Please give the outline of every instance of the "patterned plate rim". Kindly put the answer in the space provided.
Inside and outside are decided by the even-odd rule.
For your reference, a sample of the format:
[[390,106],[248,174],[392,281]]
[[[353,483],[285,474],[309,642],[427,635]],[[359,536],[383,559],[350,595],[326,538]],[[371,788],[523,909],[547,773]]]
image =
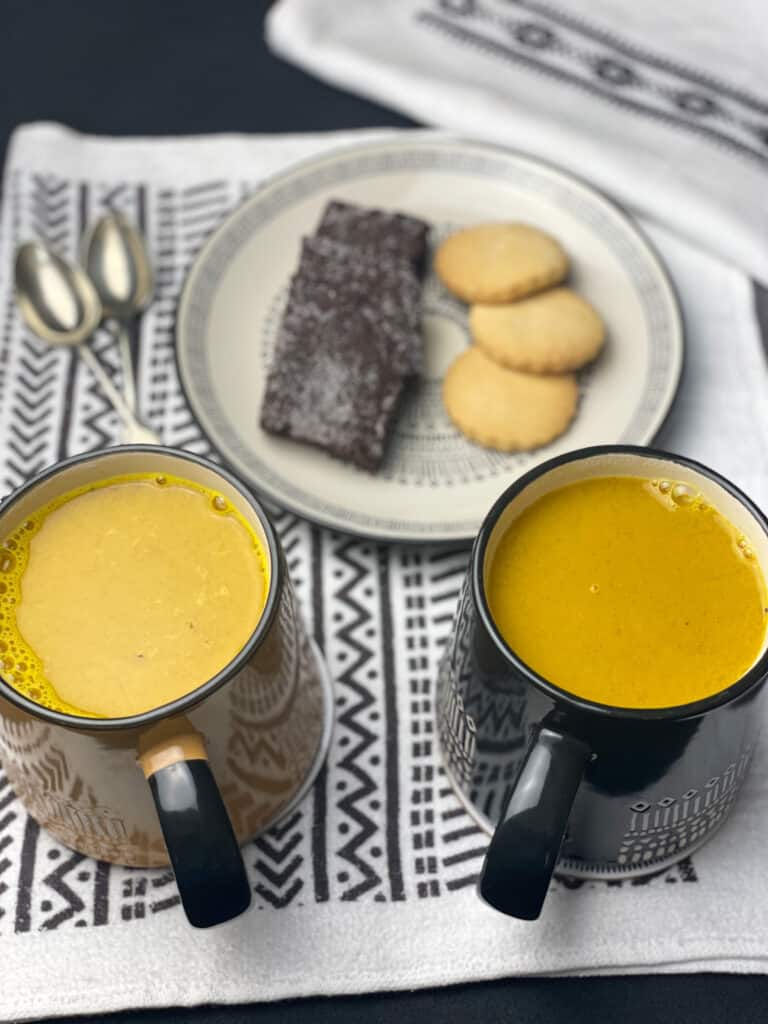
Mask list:
[[[208,382],[203,358],[196,358],[192,347],[195,333],[204,338],[211,301],[223,272],[261,223],[249,224],[270,195],[283,193],[289,201],[299,195],[291,186],[292,179],[350,158],[429,150],[440,150],[459,157],[475,151],[513,161],[517,168],[544,175],[569,192],[581,193],[615,223],[634,244],[664,295],[669,323],[666,374],[651,409],[647,400],[653,388],[649,373],[639,411],[617,442],[648,445],[662,426],[677,393],[684,361],[684,325],[680,303],[672,279],[660,255],[629,213],[593,185],[551,163],[502,145],[434,132],[417,131],[407,140],[398,133],[380,136],[377,140],[336,146],[292,164],[263,180],[252,195],[230,212],[204,243],[189,269],[182,289],[176,321],[174,351],[178,376],[184,396],[206,438],[227,465],[269,501],[315,523],[341,532],[377,540],[407,542],[458,542],[472,540],[481,521],[451,520],[426,524],[401,519],[393,520],[336,507],[314,494],[294,487],[291,494],[264,462],[256,472],[247,465],[257,459],[254,450],[243,444],[230,426]],[[500,489],[512,482],[522,470],[500,478]],[[645,425],[634,426],[641,413],[645,415]],[[201,395],[201,385],[207,386],[207,396]],[[202,345],[197,355],[204,355]]]

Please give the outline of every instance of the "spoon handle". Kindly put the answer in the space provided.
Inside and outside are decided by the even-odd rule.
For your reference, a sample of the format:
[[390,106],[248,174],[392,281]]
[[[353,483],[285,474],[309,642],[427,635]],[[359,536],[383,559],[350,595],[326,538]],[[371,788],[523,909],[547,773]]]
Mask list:
[[130,442],[145,443],[159,443],[157,436],[148,428],[143,426],[128,406],[122,395],[116,388],[91,350],[82,343],[78,348],[79,353],[93,374],[102,390],[122,419],[125,427],[125,440]]
[[131,347],[131,337],[129,325],[126,321],[116,320],[116,337],[122,365],[123,389],[126,404],[135,413],[137,409],[137,401],[133,361]]

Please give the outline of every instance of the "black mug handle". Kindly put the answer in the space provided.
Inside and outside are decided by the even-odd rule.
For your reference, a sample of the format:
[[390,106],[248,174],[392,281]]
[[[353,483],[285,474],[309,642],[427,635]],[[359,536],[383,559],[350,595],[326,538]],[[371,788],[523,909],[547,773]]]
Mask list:
[[153,744],[140,755],[139,761],[150,787],[184,910],[189,921],[194,927],[205,928],[230,920],[247,909],[251,901],[251,891],[241,853],[232,825],[208,761],[202,738],[198,733],[192,732]]
[[534,737],[487,851],[478,886],[481,898],[495,909],[517,918],[533,921],[539,917],[566,830],[571,807],[592,751],[584,742],[544,724]]

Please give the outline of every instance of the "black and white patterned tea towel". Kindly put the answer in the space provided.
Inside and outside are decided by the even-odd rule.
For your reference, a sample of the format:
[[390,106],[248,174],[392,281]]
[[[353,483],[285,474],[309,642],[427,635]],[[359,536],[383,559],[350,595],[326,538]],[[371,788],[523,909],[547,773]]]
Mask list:
[[[56,843],[28,818],[0,771],[0,946],[2,1019],[117,1010],[128,1007],[247,1001],[443,984],[514,974],[702,970],[768,971],[768,915],[763,874],[768,837],[768,744],[764,745],[728,827],[690,861],[643,884],[555,884],[542,919],[535,925],[505,919],[480,905],[473,888],[486,841],[451,792],[438,762],[432,721],[435,666],[448,630],[467,554],[454,548],[374,544],[331,533],[284,513],[276,520],[308,621],[328,660],[336,691],[336,728],[329,759],[315,787],[287,820],[245,848],[255,901],[244,917],[206,934],[186,924],[170,873],[112,867],[82,858]],[[63,455],[98,447],[115,439],[118,424],[87,371],[69,352],[49,350],[30,336],[14,311],[10,274],[12,250],[20,241],[39,236],[73,259],[84,224],[107,208],[123,210],[145,230],[156,272],[157,298],[144,319],[137,360],[142,410],[167,443],[205,452],[206,445],[179,391],[172,348],[175,307],[185,274],[205,237],[260,179],[297,159],[371,134],[200,138],[192,140],[120,140],[83,137],[55,125],[33,125],[15,133],[5,174],[0,239],[0,491],[5,494],[26,476]],[[768,389],[749,282],[745,275],[658,228],[649,228],[679,287],[690,338],[686,377],[660,443],[712,463],[764,503],[768,497]],[[117,374],[118,358],[106,335],[98,337],[95,349],[108,370]]]

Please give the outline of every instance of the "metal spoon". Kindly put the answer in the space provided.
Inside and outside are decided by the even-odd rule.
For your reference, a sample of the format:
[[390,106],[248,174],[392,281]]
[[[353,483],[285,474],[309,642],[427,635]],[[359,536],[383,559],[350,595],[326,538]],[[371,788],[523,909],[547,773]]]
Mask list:
[[123,439],[125,443],[159,444],[158,436],[138,420],[91,351],[84,343],[92,334],[101,320],[102,308],[94,287],[81,270],[68,264],[41,243],[31,242],[19,247],[16,254],[15,269],[16,299],[24,320],[39,338],[51,344],[74,346],[97,380],[101,388],[120,416],[124,423]]
[[81,261],[101,300],[104,316],[115,321],[117,328],[116,334],[123,366],[124,390],[128,404],[135,412],[137,407],[133,362],[131,352],[129,324],[148,306],[153,290],[153,277],[147,252],[141,235],[125,217],[117,213],[110,213],[99,219],[84,235],[81,246]]

